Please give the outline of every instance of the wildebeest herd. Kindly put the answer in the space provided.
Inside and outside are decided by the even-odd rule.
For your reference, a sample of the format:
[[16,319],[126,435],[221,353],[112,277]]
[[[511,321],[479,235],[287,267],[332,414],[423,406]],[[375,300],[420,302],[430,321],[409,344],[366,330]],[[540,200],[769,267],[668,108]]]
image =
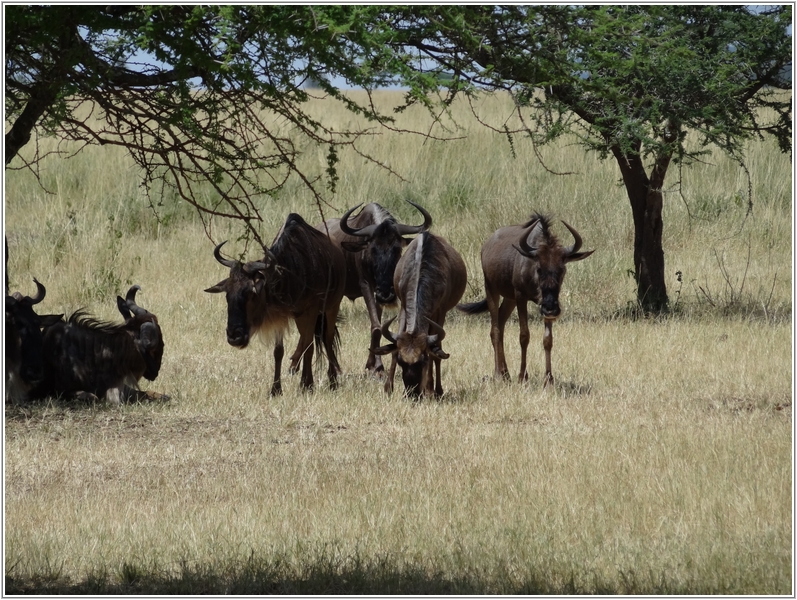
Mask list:
[[[552,325],[561,312],[558,299],[567,263],[584,259],[594,251],[580,252],[582,241],[577,231],[563,220],[575,242],[564,247],[552,233],[550,217],[536,213],[523,224],[499,228],[483,245],[481,255],[486,297],[478,302],[459,304],[468,282],[464,259],[445,239],[430,232],[432,217],[424,208],[410,201],[423,217],[422,225],[401,224],[382,206],[371,202],[354,215],[358,205],[341,216],[312,227],[298,214],[290,213],[274,241],[259,260],[244,263],[221,256],[222,242],[212,251],[216,261],[229,269],[228,277],[204,291],[225,294],[227,305],[227,342],[234,347],[245,348],[256,333],[273,340],[274,376],[270,394],[282,394],[283,338],[293,320],[299,333],[299,343],[290,358],[290,373],[301,367],[300,387],[313,388],[313,350],[327,357],[329,386],[336,388],[340,377],[338,315],[342,298],[364,298],[370,321],[367,373],[385,379],[385,391],[392,392],[396,365],[401,367],[405,392],[409,397],[442,396],[441,362],[451,356],[443,350],[446,315],[455,307],[466,314],[491,313],[490,337],[495,359],[494,377],[509,379],[503,340],[506,322],[517,306],[520,328],[521,363],[518,380],[527,380],[526,356],[529,339],[527,303],[538,303],[544,322],[545,386],[554,383],[551,368]],[[9,295],[6,277],[6,401],[17,402],[55,396],[102,397],[116,405],[137,387],[141,377],[154,381],[161,365],[165,345],[157,317],[136,303],[137,284],[129,289],[125,298],[117,297],[117,307],[125,321],[118,324],[102,322],[79,310],[65,320],[63,315],[37,315],[33,307],[44,299],[46,288],[36,280],[36,296]],[[382,308],[398,304],[399,316],[382,323]],[[386,373],[380,356],[391,355],[391,367]],[[395,333],[390,327],[398,317]]]

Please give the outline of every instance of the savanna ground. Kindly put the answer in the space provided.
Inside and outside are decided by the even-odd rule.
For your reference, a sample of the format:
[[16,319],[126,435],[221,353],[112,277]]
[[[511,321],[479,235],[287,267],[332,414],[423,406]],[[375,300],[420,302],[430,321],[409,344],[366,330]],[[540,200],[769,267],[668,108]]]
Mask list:
[[[673,167],[666,192],[664,241],[672,314],[662,318],[641,318],[634,309],[631,212],[614,162],[601,162],[567,141],[539,149],[547,167],[541,166],[527,140],[516,139],[514,159],[505,138],[479,126],[457,105],[460,140],[440,142],[386,132],[367,142],[405,181],[344,153],[331,217],[360,202],[378,201],[407,223],[421,222],[404,198],[421,203],[434,217],[433,231],[448,238],[465,258],[469,273],[468,301],[482,297],[479,247],[495,228],[522,221],[538,209],[575,225],[594,256],[570,266],[562,294],[563,315],[554,327],[554,388],[543,391],[542,324],[532,309],[529,383],[516,383],[519,354],[516,318],[509,322],[506,346],[513,382],[493,382],[488,317],[448,316],[442,400],[410,401],[364,376],[368,322],[362,301],[343,301],[340,357],[345,376],[338,391],[327,390],[324,363],[317,364],[315,392],[300,393],[297,375],[287,379],[284,397],[268,397],[273,367],[270,348],[256,343],[240,352],[225,343],[225,298],[202,291],[227,275],[212,255],[213,245],[190,207],[166,197],[156,221],[138,186],[137,173],[121,151],[93,147],[70,159],[49,159],[41,169],[45,192],[28,172],[7,171],[5,209],[11,289],[32,293],[34,275],[48,287],[39,312],[67,314],[80,307],[116,322],[115,296],[140,283],[139,303],[158,315],[167,345],[161,375],[141,387],[168,394],[171,399],[111,406],[58,400],[5,408],[5,593],[174,594],[477,593],[792,594],[792,362],[791,165],[772,143],[751,142],[747,157],[753,190],[753,213],[747,216],[747,179],[739,168],[718,154],[678,174]],[[290,210],[318,223],[317,207],[298,184],[291,184],[278,199],[265,200],[263,238],[272,240]],[[502,98],[487,98],[478,106],[482,115],[500,127],[510,108]],[[241,251],[234,225],[215,222],[213,238]],[[402,114],[402,126],[428,128],[421,112]],[[353,117],[324,105],[327,118],[344,124]],[[323,169],[323,150],[307,158]],[[396,93],[384,92],[380,102],[399,102]],[[556,230],[568,244],[568,233],[557,220]]]

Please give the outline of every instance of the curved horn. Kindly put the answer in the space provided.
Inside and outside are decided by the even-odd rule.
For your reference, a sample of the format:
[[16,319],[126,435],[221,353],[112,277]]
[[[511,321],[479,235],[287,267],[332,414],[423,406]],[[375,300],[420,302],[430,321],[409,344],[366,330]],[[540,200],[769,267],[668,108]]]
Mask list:
[[582,245],[582,241],[581,237],[577,231],[566,222],[563,219],[562,222],[574,237],[574,245],[565,248],[565,256],[568,256],[578,251]]
[[251,274],[256,272],[265,270],[267,267],[267,263],[260,261],[251,261],[253,262],[246,263],[243,267],[244,272]]
[[358,229],[353,228],[347,223],[348,219],[354,211],[362,205],[362,202],[346,212],[341,218],[339,224],[340,227],[343,232],[349,235],[367,237],[372,235],[376,228],[376,225],[372,224]]
[[140,286],[136,284],[129,288],[125,298],[125,302],[127,306],[133,314],[139,317],[144,317],[151,316],[151,313],[142,307],[138,306],[135,301],[136,292],[142,289]]
[[426,318],[427,321],[430,327],[435,333],[427,336],[427,345],[432,346],[438,344],[440,344],[445,337],[446,333],[444,329],[438,324],[430,319]]
[[136,284],[131,287],[128,291],[125,298],[126,301],[129,306],[135,305],[135,298],[136,292],[141,290],[140,286]]
[[528,237],[540,219],[534,219],[526,230],[525,228],[519,240],[519,246],[513,246],[520,254],[528,258],[536,259],[537,255],[537,249],[528,245]]
[[394,335],[390,332],[389,328],[391,324],[392,324],[396,317],[394,317],[382,325],[380,329],[382,334],[386,339],[392,343],[397,343]]
[[44,285],[39,282],[36,278],[32,278],[37,287],[37,292],[35,296],[30,298],[31,305],[40,303],[44,299],[46,294],[46,290]]
[[227,242],[225,241],[216,246],[214,250],[214,256],[219,263],[229,268],[233,268],[237,265],[237,261],[232,260],[223,258],[220,253],[220,248]]
[[424,216],[424,223],[419,226],[412,226],[404,224],[398,224],[397,229],[400,235],[415,234],[428,230],[432,225],[432,217],[424,208],[410,200],[406,199],[406,201],[417,209]]

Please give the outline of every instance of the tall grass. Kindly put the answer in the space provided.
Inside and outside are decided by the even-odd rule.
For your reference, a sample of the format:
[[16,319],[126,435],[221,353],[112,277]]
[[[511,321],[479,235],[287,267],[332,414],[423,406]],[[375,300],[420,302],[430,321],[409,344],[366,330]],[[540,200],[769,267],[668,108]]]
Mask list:
[[[419,220],[406,198],[419,202],[434,215],[433,230],[447,237],[466,260],[470,280],[466,301],[483,295],[479,248],[495,227],[524,220],[533,210],[549,211],[575,226],[595,255],[569,268],[562,295],[564,315],[554,327],[554,389],[543,391],[542,327],[533,317],[529,384],[493,382],[487,318],[449,315],[441,401],[412,402],[364,376],[368,319],[361,300],[342,305],[342,389],[329,391],[319,363],[314,392],[300,393],[297,377],[288,378],[282,398],[267,396],[273,369],[270,348],[257,344],[241,352],[225,344],[225,299],[201,291],[225,276],[199,219],[176,199],[164,198],[160,223],[152,216],[129,161],[119,151],[98,148],[42,165],[44,192],[28,172],[7,172],[6,213],[11,288],[31,292],[33,275],[48,286],[42,312],[69,312],[83,305],[102,318],[117,320],[114,297],[135,282],[143,287],[136,300],[159,316],[167,346],[159,380],[144,387],[169,394],[172,399],[113,407],[59,401],[5,408],[5,539],[6,593],[477,593],[792,594],[791,262],[790,165],[772,143],[752,143],[746,156],[753,183],[753,213],[747,217],[747,180],[719,154],[683,172],[682,190],[668,189],[664,212],[666,257],[673,315],[658,319],[634,319],[631,213],[615,167],[565,143],[542,148],[543,168],[526,140],[514,140],[515,158],[505,138],[473,123],[464,105],[455,105],[447,143],[385,132],[360,142],[403,177],[403,181],[349,153],[341,154],[339,188],[326,217],[360,202],[378,201],[407,223]],[[271,240],[291,210],[318,221],[314,200],[296,184],[279,198],[264,200],[263,238]],[[490,96],[477,108],[499,126],[510,112],[506,99]],[[516,320],[507,332],[507,358],[514,379],[519,363]],[[400,126],[425,131],[429,126],[421,112],[402,114]],[[352,117],[321,102],[311,108],[344,125]],[[236,224],[214,222],[213,239],[236,239]],[[324,171],[323,153],[308,152],[307,162]],[[396,92],[379,95],[385,106],[399,102]]]

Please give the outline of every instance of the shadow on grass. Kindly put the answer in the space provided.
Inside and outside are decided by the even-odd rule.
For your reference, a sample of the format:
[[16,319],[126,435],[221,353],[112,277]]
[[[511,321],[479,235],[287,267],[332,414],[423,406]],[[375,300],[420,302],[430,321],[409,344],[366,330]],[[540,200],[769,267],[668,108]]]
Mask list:
[[92,573],[79,582],[58,576],[19,578],[6,574],[5,593],[9,595],[229,595],[262,595],[266,594],[295,595],[367,594],[378,595],[521,595],[632,594],[637,595],[660,594],[670,595],[740,593],[733,584],[726,589],[707,589],[704,584],[670,584],[664,576],[656,578],[651,574],[641,579],[635,573],[621,574],[615,582],[603,583],[596,577],[586,577],[590,584],[576,584],[574,576],[548,573],[539,574],[527,567],[525,575],[519,575],[517,565],[507,565],[493,569],[489,573],[469,572],[452,576],[441,571],[433,572],[413,565],[397,564],[390,559],[378,558],[367,561],[352,556],[344,560],[323,558],[297,568],[278,558],[263,560],[251,558],[234,564],[194,565],[183,564],[172,574],[155,568],[145,569],[126,563],[115,576],[107,572]]
[[[87,396],[68,397],[64,396],[50,397],[39,400],[28,400],[17,404],[6,402],[5,407],[5,420],[10,421],[25,421],[37,416],[73,414],[77,412],[84,412],[88,409],[99,410],[113,410],[117,408],[103,399],[86,395]],[[171,399],[169,395],[151,391],[143,391],[126,388],[122,403],[126,405],[139,404],[150,404],[155,405],[168,403]]]

